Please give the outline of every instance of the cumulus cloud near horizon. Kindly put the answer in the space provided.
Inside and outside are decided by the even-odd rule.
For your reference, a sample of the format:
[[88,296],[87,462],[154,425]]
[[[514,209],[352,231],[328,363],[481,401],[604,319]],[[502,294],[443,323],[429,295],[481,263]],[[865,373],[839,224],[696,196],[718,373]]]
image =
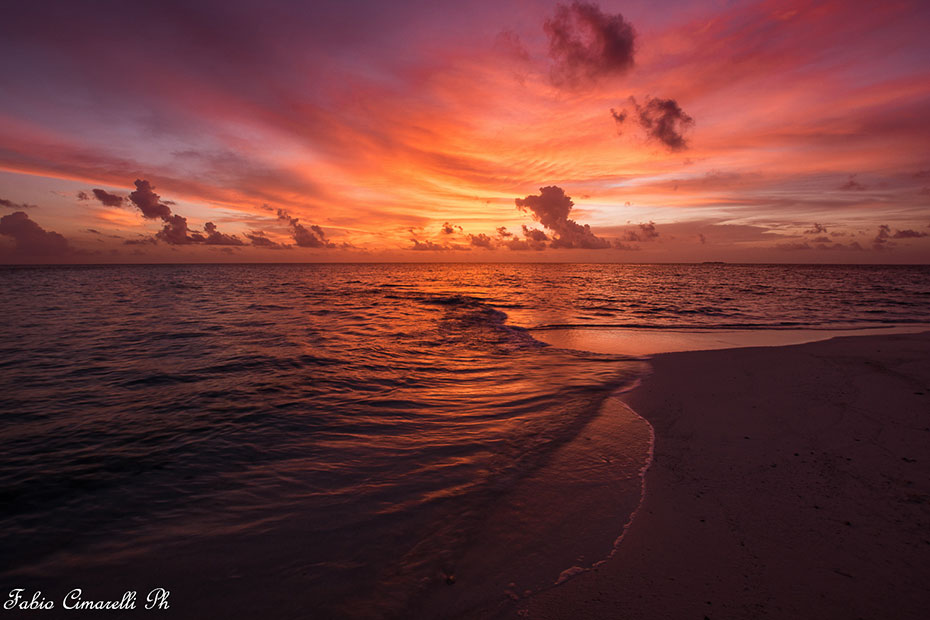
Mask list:
[[[542,227],[538,228],[522,225],[522,235],[510,231],[504,226],[497,227],[493,234],[481,233],[463,233],[468,245],[464,246],[440,240],[436,241],[413,238],[410,250],[421,251],[435,251],[468,250],[474,248],[491,249],[508,249],[514,251],[539,251],[547,249],[607,249],[614,246],[610,240],[596,236],[587,223],[583,225],[570,218],[575,202],[559,187],[553,185],[539,188],[539,193],[514,199],[515,206],[522,211],[531,215]],[[636,240],[650,240],[658,236],[653,222],[642,224]],[[440,230],[441,236],[446,238],[461,227],[445,221]]]
[[896,245],[892,240],[913,239],[930,236],[928,233],[911,229],[898,229],[893,232],[890,226],[886,224],[880,224],[876,236],[872,239],[873,249],[878,251],[890,249]]
[[659,233],[657,232],[655,223],[652,220],[647,223],[640,223],[637,228],[639,229],[627,231],[624,235],[623,240],[633,242],[647,242],[652,241],[659,237]]
[[828,233],[827,227],[819,223],[814,222],[810,229],[804,231],[804,234],[815,235],[819,235]]
[[299,222],[299,218],[293,217],[286,211],[282,209],[277,209],[277,215],[279,220],[286,223],[290,227],[295,244],[299,247],[320,248],[335,248],[337,245],[327,240],[324,232],[320,226],[316,225],[305,226]]
[[575,203],[565,193],[563,189],[557,186],[541,187],[539,195],[529,195],[523,198],[516,198],[515,203],[518,208],[531,214],[543,227],[551,232],[552,236],[550,243],[550,248],[574,248],[595,249],[610,248],[610,242],[595,235],[588,224],[581,225],[568,217]]
[[[129,194],[129,201],[136,206],[146,219],[161,219],[164,223],[163,229],[155,234],[151,241],[139,240],[126,241],[130,244],[135,244],[162,241],[171,245],[185,245],[198,244],[224,246],[244,246],[244,242],[234,235],[221,233],[212,222],[207,222],[204,227],[204,232],[190,230],[186,217],[173,213],[168,201],[162,200],[148,180],[136,179],[134,183],[136,189]],[[122,204],[122,197],[108,193],[103,190],[94,189],[93,193],[102,204],[112,203],[108,206],[118,206]]]
[[77,252],[70,245],[67,239],[57,232],[46,230],[33,220],[22,210],[0,217],[0,234],[11,238],[14,245],[11,253],[12,257],[21,260],[29,260],[46,261],[52,259],[58,259]]
[[252,231],[244,233],[244,236],[251,241],[251,245],[258,247],[269,249],[289,249],[291,246],[281,243],[276,242],[268,238],[263,231]]

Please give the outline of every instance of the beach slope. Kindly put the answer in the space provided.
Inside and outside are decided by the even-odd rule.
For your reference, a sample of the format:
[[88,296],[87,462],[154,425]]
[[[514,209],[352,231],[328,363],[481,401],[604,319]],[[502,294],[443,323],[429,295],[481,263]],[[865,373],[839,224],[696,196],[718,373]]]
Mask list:
[[655,459],[647,474],[645,501],[614,556],[598,568],[520,602],[512,612],[514,616],[544,619],[829,618],[926,619],[930,603],[930,386],[930,333],[842,338],[796,346],[679,353],[655,356],[652,374],[623,400],[655,426]]

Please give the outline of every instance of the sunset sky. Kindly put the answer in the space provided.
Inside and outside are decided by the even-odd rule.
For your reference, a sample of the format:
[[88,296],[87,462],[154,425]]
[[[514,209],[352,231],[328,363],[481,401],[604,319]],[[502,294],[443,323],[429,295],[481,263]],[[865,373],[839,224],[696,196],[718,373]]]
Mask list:
[[923,1],[846,2],[603,1],[595,4],[539,1],[270,1],[49,2],[38,0],[4,8],[0,39],[0,262],[397,261],[684,261],[930,263],[930,3]]

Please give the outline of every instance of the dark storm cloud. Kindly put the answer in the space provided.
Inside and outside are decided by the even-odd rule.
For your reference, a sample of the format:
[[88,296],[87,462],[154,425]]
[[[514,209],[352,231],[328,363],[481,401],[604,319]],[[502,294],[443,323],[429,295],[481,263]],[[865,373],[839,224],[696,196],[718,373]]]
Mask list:
[[162,219],[166,221],[171,217],[171,210],[169,206],[161,202],[159,195],[154,192],[154,187],[146,180],[137,179],[134,183],[137,189],[129,194],[129,198],[132,203],[139,208],[145,218],[150,219]]
[[[694,124],[693,118],[684,112],[676,100],[648,97],[644,104],[639,104],[634,97],[630,97],[630,101],[634,107],[639,124],[645,131],[648,137],[662,143],[672,151],[687,149],[687,142],[683,135],[686,130]],[[618,116],[612,110],[616,121]],[[621,114],[626,115],[625,109]]]
[[251,245],[268,249],[288,249],[290,246],[272,241],[265,236],[264,232],[258,231],[254,232],[248,232],[243,235],[251,241]]
[[24,203],[16,203],[6,199],[0,198],[0,206],[7,208],[19,210],[22,209],[29,209],[36,208],[36,205],[32,205]]
[[123,197],[115,194],[112,194],[101,189],[93,189],[92,191],[95,197],[105,206],[120,207],[123,203]]
[[311,225],[307,227],[300,223],[298,218],[291,217],[287,212],[282,209],[278,209],[277,214],[279,220],[287,223],[291,228],[294,241],[296,245],[300,247],[319,248],[332,248],[337,246],[326,240],[324,232],[318,225]]
[[46,231],[22,210],[0,217],[0,234],[11,238],[15,244],[12,253],[13,257],[22,260],[45,260],[62,257],[73,252],[65,237],[54,231]]
[[554,235],[549,247],[556,248],[575,248],[596,249],[607,248],[611,246],[607,240],[597,237],[591,230],[589,225],[580,225],[575,221],[568,218],[574,204],[570,197],[565,194],[562,188],[555,186],[540,187],[540,195],[529,195],[524,198],[515,199],[516,206],[522,210],[530,212],[534,218]]
[[819,234],[824,234],[828,232],[827,228],[823,225],[819,223],[813,223],[812,228],[804,231],[804,234],[812,234],[810,235]]
[[78,191],[76,195],[78,201],[85,201],[90,200],[90,197],[86,192],[82,191]]
[[461,233],[464,229],[459,225],[454,225],[448,222],[444,222],[440,231],[444,234],[453,234],[457,228]]
[[635,230],[627,231],[624,236],[624,241],[645,242],[652,241],[660,236],[656,229],[655,222],[651,221],[647,223],[640,223],[638,226],[639,230]]
[[635,32],[630,24],[626,22],[621,14],[612,15],[603,13],[599,6],[592,3],[574,2],[569,6],[558,4],[553,16],[545,21],[544,30],[549,40],[549,55],[552,60],[550,77],[554,85],[561,87],[574,88],[591,83],[603,77],[625,74],[634,64]]

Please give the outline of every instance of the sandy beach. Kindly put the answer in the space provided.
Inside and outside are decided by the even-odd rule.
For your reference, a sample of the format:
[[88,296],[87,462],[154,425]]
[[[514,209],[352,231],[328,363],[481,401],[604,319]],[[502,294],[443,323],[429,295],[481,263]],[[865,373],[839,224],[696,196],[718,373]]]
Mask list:
[[546,619],[807,618],[925,619],[930,601],[930,339],[930,334],[848,337],[794,346],[665,354],[653,357],[653,373],[623,400],[655,427],[655,460],[646,475],[645,500],[613,557],[597,568],[522,601],[505,616]]

